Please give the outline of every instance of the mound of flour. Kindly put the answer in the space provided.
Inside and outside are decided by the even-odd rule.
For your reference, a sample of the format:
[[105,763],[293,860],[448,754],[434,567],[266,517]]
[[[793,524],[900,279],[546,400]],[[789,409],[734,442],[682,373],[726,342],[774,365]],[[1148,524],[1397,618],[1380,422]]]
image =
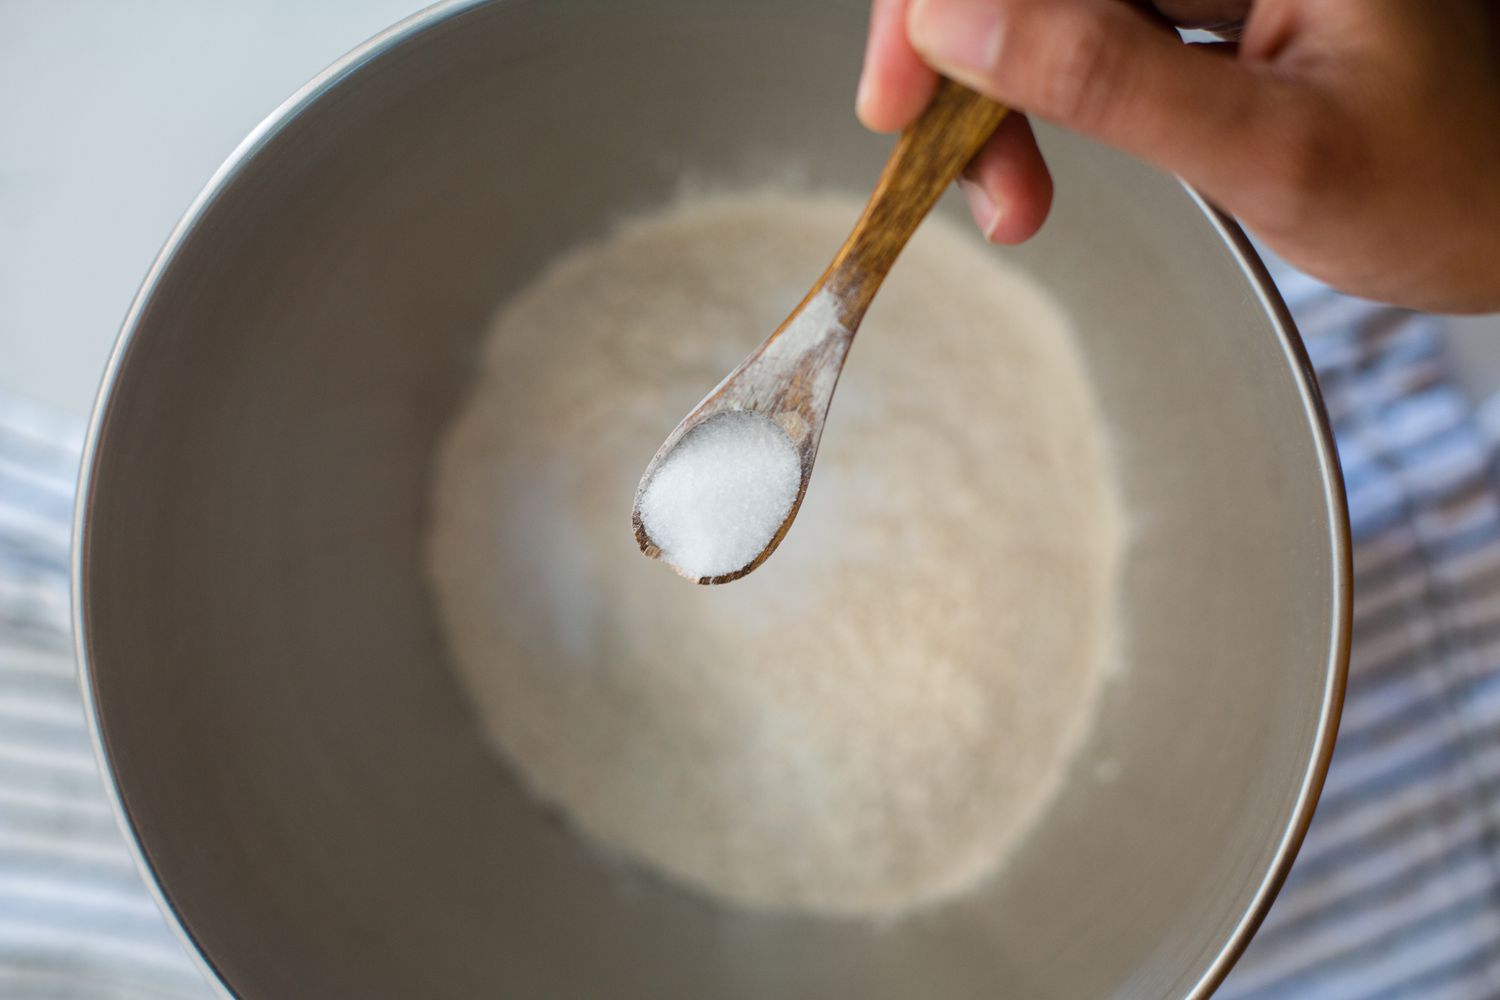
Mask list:
[[886,916],[956,895],[990,877],[1047,803],[1092,719],[1109,644],[1119,526],[1099,418],[1064,316],[1039,290],[966,232],[934,218],[919,232],[864,321],[836,398],[803,510],[773,561],[734,585],[694,588],[639,555],[628,519],[638,475],[666,432],[795,305],[861,208],[842,198],[761,194],[695,199],[634,222],[556,262],[496,316],[473,394],[446,436],[435,475],[429,570],[455,664],[497,749],[538,797],[561,810],[585,836],[670,878],[733,904],[845,916]]

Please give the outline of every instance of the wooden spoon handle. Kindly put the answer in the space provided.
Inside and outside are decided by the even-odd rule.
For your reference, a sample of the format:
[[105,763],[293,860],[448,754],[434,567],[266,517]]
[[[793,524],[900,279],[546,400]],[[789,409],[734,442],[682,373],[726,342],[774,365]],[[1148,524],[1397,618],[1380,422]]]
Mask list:
[[859,220],[825,274],[825,283],[842,302],[846,326],[856,326],[898,255],[937,200],[995,130],[1008,110],[1002,105],[946,78],[941,78],[935,96],[923,114],[900,137]]

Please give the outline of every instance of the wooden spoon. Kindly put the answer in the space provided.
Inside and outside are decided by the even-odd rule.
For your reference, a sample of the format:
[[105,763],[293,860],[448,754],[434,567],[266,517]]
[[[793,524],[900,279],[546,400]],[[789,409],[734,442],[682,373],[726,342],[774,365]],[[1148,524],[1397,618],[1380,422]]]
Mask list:
[[[637,541],[644,555],[665,561],[681,574],[701,584],[718,584],[738,579],[760,566],[779,544],[799,510],[809,482],[830,402],[857,327],[898,255],[943,192],[979,150],[1006,114],[1006,107],[944,78],[923,115],[901,135],[860,218],[824,273],[789,317],[677,425],[648,464],[636,494],[632,520]],[[642,520],[642,498],[661,465],[687,435],[715,417],[734,411],[757,413],[771,419],[786,433],[800,461],[800,484],[786,514],[759,552],[739,568],[705,577],[685,570],[654,542]]]

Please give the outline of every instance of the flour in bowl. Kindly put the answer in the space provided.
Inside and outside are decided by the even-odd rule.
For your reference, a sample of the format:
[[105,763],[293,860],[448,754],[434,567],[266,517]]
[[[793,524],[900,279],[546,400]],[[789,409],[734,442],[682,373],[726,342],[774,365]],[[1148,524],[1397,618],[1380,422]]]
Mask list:
[[733,905],[843,917],[889,917],[957,896],[991,879],[1049,802],[1091,726],[1110,652],[1120,523],[1100,418],[1065,317],[1043,292],[965,230],[938,218],[925,222],[861,325],[820,448],[817,474],[777,558],[730,587],[689,587],[640,556],[626,518],[640,473],[667,427],[786,316],[859,213],[860,203],[841,197],[750,194],[694,199],[632,223],[558,260],[495,317],[474,391],[446,437],[436,469],[428,566],[454,663],[498,752],[540,800],[560,810],[585,837],[666,877]]

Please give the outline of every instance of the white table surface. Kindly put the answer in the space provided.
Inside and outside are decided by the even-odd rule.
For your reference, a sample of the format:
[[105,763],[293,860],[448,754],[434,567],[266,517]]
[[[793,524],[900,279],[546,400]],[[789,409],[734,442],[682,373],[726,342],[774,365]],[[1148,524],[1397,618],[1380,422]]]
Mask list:
[[[14,390],[82,417],[90,406],[100,371],[124,313],[153,256],[193,197],[243,136],[295,89],[346,50],[424,4],[408,0],[0,0],[0,389]],[[1500,316],[1461,323],[1454,338],[1464,380],[1477,392],[1500,387]]]
[[240,140],[300,85],[360,41],[425,5],[421,0],[0,0],[0,386],[84,416],[121,320],[154,256],[189,203]]

